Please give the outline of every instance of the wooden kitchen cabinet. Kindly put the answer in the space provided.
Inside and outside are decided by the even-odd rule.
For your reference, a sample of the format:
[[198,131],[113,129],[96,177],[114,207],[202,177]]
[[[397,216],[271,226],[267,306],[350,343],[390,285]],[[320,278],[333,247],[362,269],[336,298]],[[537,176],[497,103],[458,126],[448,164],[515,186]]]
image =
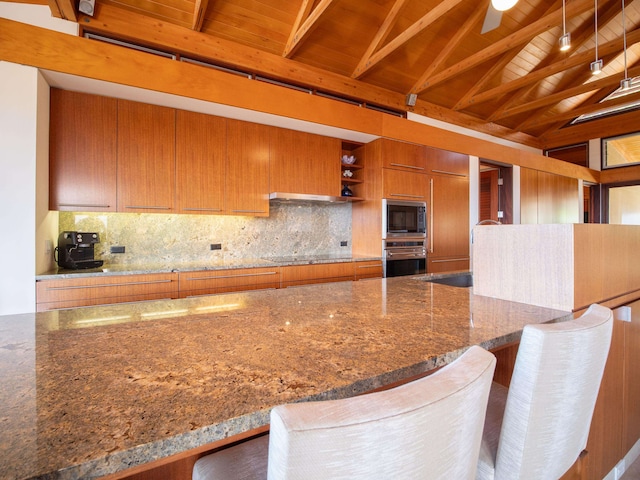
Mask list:
[[271,128],[270,157],[270,191],[275,192],[333,196],[340,196],[340,181],[341,171],[340,167],[341,145],[340,139],[280,128]]
[[281,267],[281,287],[284,288],[298,285],[302,285],[354,280],[354,271],[353,262],[341,262],[339,263],[332,263],[297,265],[285,266]]
[[427,175],[411,172],[384,168],[382,173],[383,181],[383,186],[382,197],[386,199],[417,201],[427,201],[429,197],[429,183]]
[[125,100],[118,100],[118,161],[117,183],[118,195],[118,212],[140,212],[173,213],[175,193],[175,109]]
[[178,110],[176,114],[176,209],[177,213],[198,214],[222,214],[225,210],[225,187],[227,144],[226,136],[227,122],[225,118],[193,112]]
[[73,211],[116,211],[117,111],[117,99],[68,91],[52,88],[50,100],[50,173],[49,206],[50,210]]
[[256,268],[246,268],[219,270],[184,272],[179,272],[179,292],[180,298],[195,296],[250,290],[280,288],[280,269],[276,267]]
[[428,173],[437,174],[465,176],[469,176],[469,156],[464,154],[444,150],[432,147],[424,146],[422,151],[424,156]]
[[437,273],[460,270],[468,270],[470,266],[469,246],[470,238],[469,215],[469,178],[455,175],[430,175],[429,179],[430,187],[430,197],[427,203],[428,235],[427,273]]
[[88,277],[45,280],[36,281],[36,293],[37,311],[44,311],[58,309],[139,301],[178,298],[178,278],[176,273],[169,273],[165,274],[144,274]]
[[226,202],[226,209],[228,214],[237,215],[269,216],[269,158],[270,130],[274,127],[229,119],[227,125]]
[[379,139],[380,153],[382,160],[382,164],[383,168],[395,169],[419,173],[426,173],[426,164],[424,152],[422,146],[414,144],[386,139]]
[[383,269],[382,260],[375,260],[373,261],[368,261],[354,262],[354,274],[355,280],[359,280],[371,278],[381,278],[383,275]]

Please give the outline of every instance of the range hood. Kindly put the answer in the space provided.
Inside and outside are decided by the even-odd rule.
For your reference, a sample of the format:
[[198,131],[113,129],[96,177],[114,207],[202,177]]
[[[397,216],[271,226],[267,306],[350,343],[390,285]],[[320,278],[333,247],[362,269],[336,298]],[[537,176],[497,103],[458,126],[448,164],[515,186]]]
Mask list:
[[300,203],[304,202],[327,203],[344,203],[348,202],[348,197],[335,196],[292,193],[275,192],[269,194],[269,200],[272,201],[282,203]]

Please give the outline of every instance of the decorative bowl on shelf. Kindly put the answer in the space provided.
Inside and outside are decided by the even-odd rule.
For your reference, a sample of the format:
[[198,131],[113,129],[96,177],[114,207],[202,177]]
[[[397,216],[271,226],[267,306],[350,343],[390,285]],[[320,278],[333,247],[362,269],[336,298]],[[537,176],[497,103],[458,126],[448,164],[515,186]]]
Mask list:
[[352,156],[344,155],[343,155],[341,160],[343,164],[348,165],[354,164],[356,160],[355,156],[351,155]]

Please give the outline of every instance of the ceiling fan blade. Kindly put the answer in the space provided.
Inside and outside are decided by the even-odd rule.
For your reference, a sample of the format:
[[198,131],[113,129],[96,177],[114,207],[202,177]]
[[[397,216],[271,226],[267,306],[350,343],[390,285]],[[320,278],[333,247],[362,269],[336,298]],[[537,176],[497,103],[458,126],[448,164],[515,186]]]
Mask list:
[[481,32],[483,34],[495,29],[499,26],[501,22],[502,12],[497,10],[489,2],[489,4],[485,18]]

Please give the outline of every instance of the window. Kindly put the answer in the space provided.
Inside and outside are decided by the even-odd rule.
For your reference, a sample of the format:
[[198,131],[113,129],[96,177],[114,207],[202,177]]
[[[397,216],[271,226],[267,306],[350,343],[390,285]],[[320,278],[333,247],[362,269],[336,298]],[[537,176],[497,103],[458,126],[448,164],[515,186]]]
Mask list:
[[640,133],[634,133],[616,137],[612,137],[602,140],[602,168],[610,168],[633,165],[640,164]]

